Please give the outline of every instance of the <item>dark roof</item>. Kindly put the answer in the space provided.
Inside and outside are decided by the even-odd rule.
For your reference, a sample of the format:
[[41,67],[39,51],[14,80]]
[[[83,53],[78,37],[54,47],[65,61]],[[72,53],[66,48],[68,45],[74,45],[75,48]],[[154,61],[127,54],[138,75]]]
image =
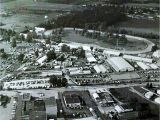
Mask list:
[[45,111],[34,111],[30,113],[30,120],[46,120],[46,115]]
[[38,100],[34,101],[34,111],[45,111],[45,102],[42,100]]
[[121,106],[124,110],[129,109],[134,109],[128,104],[122,104]]
[[80,100],[78,95],[72,94],[70,95],[65,95],[64,98],[65,96],[65,100],[67,104],[74,103],[80,103]]

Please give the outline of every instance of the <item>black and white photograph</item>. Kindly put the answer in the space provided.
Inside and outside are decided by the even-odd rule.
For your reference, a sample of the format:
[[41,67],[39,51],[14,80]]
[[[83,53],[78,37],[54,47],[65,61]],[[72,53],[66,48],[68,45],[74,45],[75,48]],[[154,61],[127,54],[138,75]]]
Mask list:
[[0,120],[160,120],[160,4],[160,0],[0,0]]

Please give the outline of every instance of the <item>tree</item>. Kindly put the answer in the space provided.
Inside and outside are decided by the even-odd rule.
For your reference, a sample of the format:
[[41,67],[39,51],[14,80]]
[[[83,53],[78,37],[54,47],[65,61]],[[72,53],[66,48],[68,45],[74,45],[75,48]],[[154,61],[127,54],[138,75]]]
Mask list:
[[64,44],[63,44],[61,48],[61,51],[64,52],[70,52],[70,47],[68,45]]
[[76,50],[76,54],[78,58],[85,58],[85,49],[84,51],[82,47],[80,47]]
[[11,45],[14,49],[17,45],[15,36],[12,40],[12,41]]
[[50,82],[54,87],[57,83],[57,77],[55,75],[53,75],[51,76],[50,77],[49,83]]
[[90,47],[91,51],[93,51],[93,46]]
[[155,52],[158,48],[158,46],[156,45],[154,45],[151,50],[153,52]]
[[38,48],[35,52],[35,56],[38,57],[39,55],[39,53]]
[[33,37],[31,32],[30,31],[27,35],[27,39],[26,37],[27,42],[29,42],[29,43],[33,41]]
[[25,39],[24,35],[20,35],[20,39],[19,37],[20,41],[25,41]]
[[1,50],[0,48],[0,53],[4,53],[4,48],[2,48]]
[[52,51],[47,52],[46,56],[47,54],[47,60],[48,62],[52,60],[56,59],[56,54],[54,50],[50,50]]
[[4,52],[1,54],[1,58],[5,59],[9,57],[8,56],[6,52]]
[[18,61],[21,62],[25,59],[24,58],[25,55],[21,53],[18,57]]
[[61,61],[61,66],[62,64],[62,63],[65,59],[65,57],[63,53],[62,55],[61,55],[56,59],[59,61]]
[[46,44],[51,44],[51,43],[50,39],[46,39],[45,43],[46,41]]

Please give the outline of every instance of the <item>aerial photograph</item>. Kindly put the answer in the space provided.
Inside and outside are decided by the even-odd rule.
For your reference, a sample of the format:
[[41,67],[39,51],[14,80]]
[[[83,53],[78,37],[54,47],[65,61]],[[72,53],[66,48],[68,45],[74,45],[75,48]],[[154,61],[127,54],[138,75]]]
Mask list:
[[0,120],[160,120],[160,30],[160,7],[159,0],[0,0]]

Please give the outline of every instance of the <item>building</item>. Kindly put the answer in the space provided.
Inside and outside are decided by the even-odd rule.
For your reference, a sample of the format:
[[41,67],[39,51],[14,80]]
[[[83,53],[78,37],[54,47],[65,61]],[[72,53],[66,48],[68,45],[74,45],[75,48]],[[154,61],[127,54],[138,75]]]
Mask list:
[[128,104],[124,104],[120,105],[116,105],[115,107],[115,110],[119,113],[129,112],[133,111],[133,107],[132,109]]
[[43,65],[46,60],[47,60],[47,56],[46,55],[42,57],[37,60],[37,64],[38,63],[41,65]]
[[120,56],[122,54],[120,52],[116,51],[104,50],[103,53],[103,55],[108,56]]
[[64,95],[64,101],[66,106],[70,108],[80,108],[81,107],[81,103],[78,95],[72,94],[68,94]]
[[153,63],[153,59],[141,57],[129,55],[124,55],[123,58],[128,60],[135,61],[144,62],[149,63]]
[[87,52],[85,52],[85,56],[86,56],[88,62],[91,63],[96,63],[97,61],[92,54],[93,53]]
[[153,57],[158,58],[160,58],[160,50],[158,50],[153,53]]
[[38,36],[42,36],[46,30],[44,29],[46,28],[35,27],[35,31]]
[[134,71],[134,68],[125,60],[121,57],[113,57],[108,59],[108,63],[113,67],[116,72],[120,72],[129,71]]
[[93,93],[92,95],[94,99],[94,100],[99,102],[100,100],[100,98],[98,94],[97,93]]
[[50,119],[48,120],[53,119],[55,120],[57,117],[57,105],[55,97],[52,97],[44,99],[45,105],[46,110],[47,120]]
[[29,79],[17,80],[9,82],[4,82],[3,90],[4,89],[27,89],[42,88],[49,88],[50,87],[49,78],[45,78],[41,79]]
[[145,70],[149,70],[151,68],[149,66],[142,62],[137,62],[137,64],[141,69]]
[[94,68],[97,73],[106,73],[107,71],[107,69],[102,65],[95,65]]

